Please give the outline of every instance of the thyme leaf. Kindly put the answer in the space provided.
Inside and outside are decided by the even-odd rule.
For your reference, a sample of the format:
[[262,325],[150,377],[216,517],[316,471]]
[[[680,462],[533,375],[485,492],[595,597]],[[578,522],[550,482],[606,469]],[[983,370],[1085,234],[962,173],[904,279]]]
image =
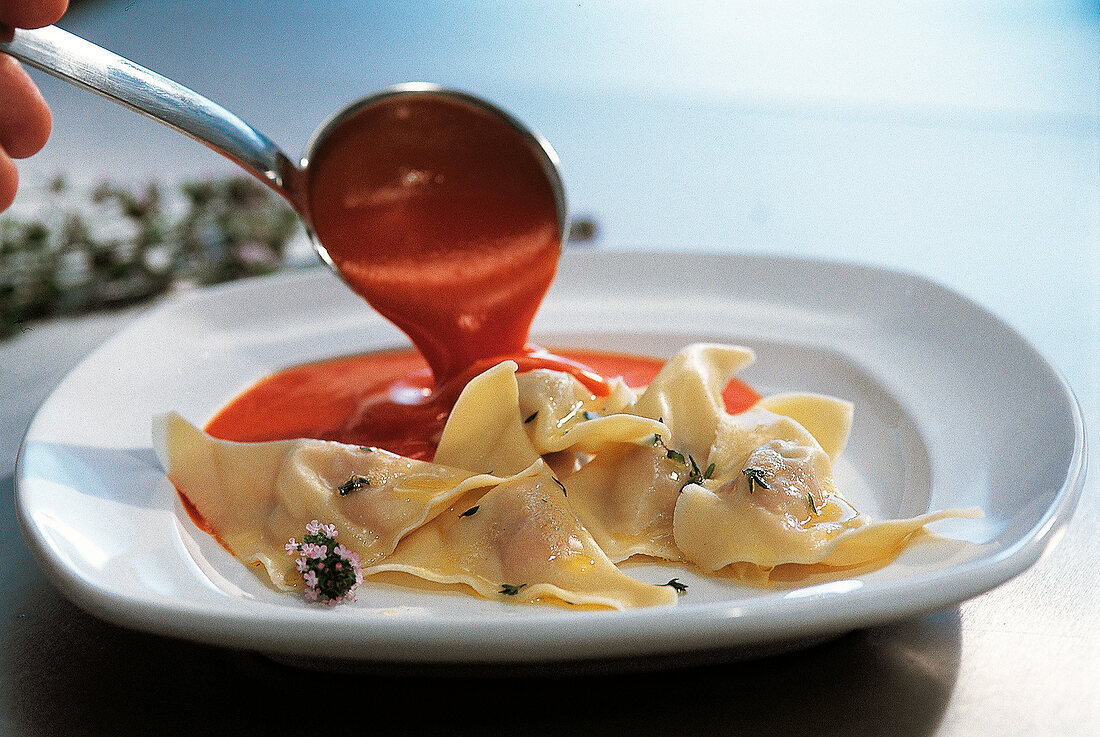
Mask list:
[[537,410],[523,420],[524,424],[528,424],[535,420],[538,414]]
[[767,483],[766,479],[769,474],[769,472],[762,468],[749,466],[743,469],[742,472],[748,479],[749,485],[749,494],[753,493],[755,484],[762,488],[770,490],[772,487]]
[[515,585],[503,583],[498,593],[510,596],[514,596],[518,594],[521,589],[527,586],[527,583]]
[[475,505],[459,515],[461,517],[468,517],[476,514],[479,509],[480,505]]
[[687,591],[688,585],[681,583],[677,578],[673,578],[666,583],[660,585],[671,587],[676,591],[678,595],[684,595]]
[[337,490],[342,497],[354,491],[371,486],[369,480],[365,477],[354,473],[348,480],[338,486]]
[[666,454],[669,459],[673,460],[686,465],[687,461],[683,454],[675,450],[669,449]]
[[684,485],[684,487],[690,484],[695,484],[702,485],[704,481],[710,478],[714,470],[714,463],[710,464],[706,473],[702,472],[692,455],[687,455],[687,463],[689,466],[689,476],[687,481]]
[[563,495],[568,496],[566,488],[562,482],[555,476],[552,477],[555,483],[559,486],[563,493]]
[[689,480],[693,483],[701,483],[703,476],[701,471],[697,463],[693,457],[690,454],[688,457],[691,469],[690,468]]
[[819,513],[812,493],[808,493],[807,497],[808,499],[809,505],[811,509],[814,514],[818,514]]

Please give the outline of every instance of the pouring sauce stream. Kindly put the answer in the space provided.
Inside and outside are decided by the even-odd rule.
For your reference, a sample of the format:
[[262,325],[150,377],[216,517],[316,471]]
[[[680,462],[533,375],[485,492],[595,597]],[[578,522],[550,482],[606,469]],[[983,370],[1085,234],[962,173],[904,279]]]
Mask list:
[[430,366],[437,386],[442,386],[480,360],[525,353],[530,323],[555,274],[562,241],[556,201],[544,168],[525,139],[503,119],[470,103],[438,94],[388,97],[354,114],[330,132],[310,163],[309,200],[313,225],[335,267],[353,289],[408,336]]
[[[254,441],[310,437],[383,448],[412,458],[431,459],[447,416],[464,387],[473,377],[504,360],[516,360],[522,372],[544,367],[572,374],[597,397],[610,394],[610,384],[586,363],[593,362],[610,375],[630,375],[635,386],[647,384],[662,366],[658,360],[589,352],[559,356],[527,343],[531,322],[555,275],[562,246],[558,204],[543,161],[528,140],[504,118],[461,98],[431,93],[385,97],[354,112],[330,129],[308,163],[307,194],[312,225],[328,256],[349,286],[408,336],[419,353],[396,351],[333,360],[288,369],[258,384],[223,409],[205,428],[211,435],[229,440]],[[734,404],[752,403],[758,397],[746,385],[736,384]]]

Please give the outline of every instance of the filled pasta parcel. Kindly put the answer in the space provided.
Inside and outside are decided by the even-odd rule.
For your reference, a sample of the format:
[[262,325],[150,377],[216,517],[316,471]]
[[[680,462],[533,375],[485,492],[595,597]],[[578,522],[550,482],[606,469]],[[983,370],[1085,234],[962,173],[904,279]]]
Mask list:
[[752,350],[737,346],[694,343],[675,355],[643,386],[612,377],[600,396],[571,374],[543,368],[522,372],[515,361],[503,361],[473,378],[459,394],[433,446],[432,460],[403,456],[380,447],[306,438],[243,442],[215,438],[173,412],[154,419],[153,438],[158,457],[195,523],[273,588],[331,604],[352,599],[357,586],[370,586],[372,579],[413,580],[500,602],[614,609],[675,605],[689,591],[647,562],[756,586],[788,585],[812,577],[841,576],[886,565],[918,538],[932,536],[925,526],[942,518],[981,516],[978,509],[945,509],[901,520],[872,520],[846,500],[833,470],[847,443],[855,415],[850,401],[798,391],[763,397],[732,412],[725,394],[736,374],[755,359]]

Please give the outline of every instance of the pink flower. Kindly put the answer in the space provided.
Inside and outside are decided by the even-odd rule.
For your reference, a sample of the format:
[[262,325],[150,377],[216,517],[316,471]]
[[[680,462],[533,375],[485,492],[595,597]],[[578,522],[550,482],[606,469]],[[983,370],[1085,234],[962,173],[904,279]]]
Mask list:
[[322,559],[328,555],[328,551],[327,546],[314,544],[315,543],[306,543],[301,546],[301,552],[305,557],[313,559]]
[[317,520],[313,520],[305,526],[307,533],[314,535],[321,534],[334,539],[338,533],[334,524],[323,525]]
[[302,574],[304,585],[304,598],[309,602],[322,602],[332,607],[346,600],[355,601],[354,588],[363,582],[359,555],[342,544],[334,544],[337,531],[335,524],[323,524],[313,519],[306,527],[307,539],[312,541],[299,543],[292,537],[284,546],[289,554],[298,554],[295,564],[297,571]]

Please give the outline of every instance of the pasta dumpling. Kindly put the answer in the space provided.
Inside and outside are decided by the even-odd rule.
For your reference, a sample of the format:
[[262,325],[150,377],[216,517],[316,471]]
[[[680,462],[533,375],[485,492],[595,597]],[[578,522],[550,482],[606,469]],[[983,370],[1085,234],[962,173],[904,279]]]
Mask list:
[[701,343],[680,350],[638,396],[619,378],[607,397],[596,397],[572,375],[544,369],[517,374],[517,362],[504,361],[469,381],[450,412],[432,462],[409,459],[379,449],[315,440],[241,443],[213,439],[173,412],[155,420],[154,445],[166,472],[201,524],[240,560],[253,565],[279,590],[300,589],[304,575],[287,553],[287,541],[317,519],[340,528],[342,545],[357,555],[365,577],[397,572],[439,584],[466,586],[485,598],[521,602],[546,601],[620,609],[676,603],[674,587],[640,582],[615,566],[632,556],[648,556],[755,584],[889,562],[928,523],[945,517],[980,516],[979,510],[943,510],[908,519],[874,522],[854,508],[838,490],[832,466],[846,446],[853,422],[852,403],[832,397],[802,392],[770,395],[738,414],[726,413],[723,392],[735,374],[755,359],[749,348]]
[[[748,581],[768,581],[772,568],[794,565],[845,568],[886,562],[894,557],[910,537],[923,530],[924,525],[941,518],[978,515],[977,510],[945,510],[908,519],[874,523],[851,506],[837,490],[830,456],[807,429],[793,419],[765,409],[763,401],[746,412],[721,418],[707,461],[717,469],[706,485],[689,484],[678,497],[674,514],[674,540],[685,559],[710,572],[730,567],[730,572]],[[835,450],[843,447],[848,432],[845,407],[813,397],[800,400],[804,407],[826,407],[824,414],[839,418],[836,426],[817,428]],[[770,405],[782,408],[781,401]]]
[[661,423],[631,414],[611,413],[614,409],[632,402],[634,395],[621,381],[614,382],[610,397],[596,398],[571,376],[560,372],[537,370],[517,376],[517,363],[505,361],[475,378],[460,395],[444,429],[435,458],[435,462],[471,470],[490,470],[496,474],[516,472],[544,455],[571,450],[594,454],[609,443],[640,442],[667,429]]
[[739,370],[755,361],[754,352],[744,347],[713,344],[694,344],[683,349],[669,360],[643,393],[631,411],[641,416],[661,420],[675,439],[674,445],[679,452],[698,458],[704,457],[713,442],[715,429],[722,416],[726,414],[722,393],[729,381]]
[[676,603],[676,593],[669,587],[641,583],[615,567],[570,509],[566,494],[547,468],[542,473],[520,477],[498,485],[481,495],[471,493],[403,540],[391,556],[363,570],[366,577],[387,571],[398,571],[440,583],[460,583],[468,585],[484,597],[528,601],[551,598],[570,604],[594,604],[618,609]]
[[690,477],[684,465],[670,458],[663,443],[644,445],[624,445],[606,449],[576,473],[566,479],[570,500],[579,518],[611,560],[620,562],[636,554],[669,560],[679,560],[682,556],[675,544],[673,534],[673,516],[678,496]]
[[341,528],[341,542],[368,564],[391,553],[403,536],[435,516],[453,500],[472,490],[499,484],[502,479],[401,457],[386,451],[315,440],[239,443],[213,439],[173,412],[158,418],[154,431],[154,446],[172,484],[200,515],[207,530],[244,563],[261,565],[272,583],[282,591],[301,587],[301,578],[284,546],[313,519],[325,519]]

